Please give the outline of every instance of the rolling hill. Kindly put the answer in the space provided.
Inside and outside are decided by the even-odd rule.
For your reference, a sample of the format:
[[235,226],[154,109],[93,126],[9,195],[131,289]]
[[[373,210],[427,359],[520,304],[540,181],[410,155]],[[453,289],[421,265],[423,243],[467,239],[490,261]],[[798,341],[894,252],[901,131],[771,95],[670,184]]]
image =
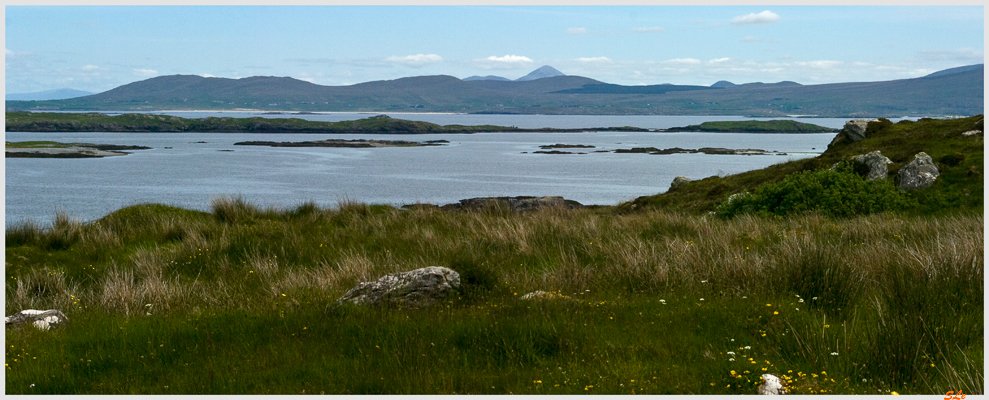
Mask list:
[[72,99],[43,101],[6,101],[7,110],[86,110],[90,111],[211,110],[245,109],[282,111],[435,112],[547,114],[580,114],[739,115],[773,117],[792,115],[811,115],[825,117],[882,117],[974,115],[983,113],[983,64],[946,70],[918,78],[886,81],[807,85],[794,82],[733,84],[723,81],[711,86],[664,85],[628,86],[609,84],[585,77],[562,75],[538,78],[543,73],[554,75],[553,70],[533,71],[532,80],[464,80],[444,75],[410,77],[344,86],[323,86],[287,77],[207,78],[191,75],[161,76],[124,85],[106,92]]

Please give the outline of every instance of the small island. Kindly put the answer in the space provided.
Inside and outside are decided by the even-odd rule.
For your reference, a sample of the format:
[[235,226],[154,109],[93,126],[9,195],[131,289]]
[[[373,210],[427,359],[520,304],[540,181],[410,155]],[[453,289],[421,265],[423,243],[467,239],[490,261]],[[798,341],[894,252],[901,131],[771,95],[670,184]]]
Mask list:
[[81,143],[64,143],[52,141],[36,141],[12,142],[6,141],[5,146],[5,158],[99,158],[111,156],[121,156],[131,154],[121,150],[144,150],[151,147],[122,145]]
[[720,121],[704,122],[699,125],[691,125],[684,127],[677,127],[666,129],[667,132],[703,132],[726,133],[838,133],[840,129],[829,128],[813,124],[797,122],[790,120],[776,120],[762,121],[750,120],[748,121]]
[[435,140],[420,142],[397,140],[375,140],[357,139],[353,140],[335,139],[295,142],[250,141],[240,142],[233,143],[236,145],[264,146],[275,147],[323,147],[346,148],[368,148],[391,147],[410,147],[439,146],[450,143],[445,140]]
[[774,151],[770,151],[759,149],[738,149],[716,148],[707,147],[696,149],[685,149],[677,147],[665,149],[660,149],[653,147],[639,147],[628,149],[616,149],[614,153],[642,153],[656,155],[683,154],[694,154],[698,153],[712,155],[787,155],[787,153]]

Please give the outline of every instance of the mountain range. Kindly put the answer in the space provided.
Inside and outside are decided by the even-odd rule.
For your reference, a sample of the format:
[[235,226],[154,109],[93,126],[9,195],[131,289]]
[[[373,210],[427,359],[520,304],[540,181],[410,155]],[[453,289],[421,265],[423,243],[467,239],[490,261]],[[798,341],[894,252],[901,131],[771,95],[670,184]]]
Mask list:
[[984,64],[942,70],[920,78],[883,81],[804,85],[794,82],[734,84],[723,80],[709,86],[667,84],[635,86],[609,84],[585,77],[565,75],[552,67],[544,66],[515,81],[497,77],[474,77],[463,79],[445,75],[423,76],[368,82],[346,86],[323,86],[287,77],[209,78],[192,75],[161,76],[124,85],[102,93],[62,100],[34,101],[6,101],[7,110],[72,110],[111,111],[199,110],[341,111],[358,112],[427,112],[632,115],[637,114],[680,115],[736,115],[770,117],[798,115],[828,117],[881,117],[975,115],[983,113]]
[[67,88],[62,89],[48,90],[44,91],[25,93],[5,93],[5,100],[21,100],[25,101],[40,100],[59,100],[92,95],[92,92],[85,91]]

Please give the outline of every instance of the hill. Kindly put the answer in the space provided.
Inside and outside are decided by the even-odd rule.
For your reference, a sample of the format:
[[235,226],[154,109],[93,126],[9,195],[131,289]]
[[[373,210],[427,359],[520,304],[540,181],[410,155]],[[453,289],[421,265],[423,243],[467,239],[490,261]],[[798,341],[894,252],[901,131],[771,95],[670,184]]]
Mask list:
[[71,99],[43,101],[6,101],[7,110],[109,110],[116,111],[241,109],[295,111],[514,113],[528,114],[675,115],[740,115],[775,117],[799,114],[826,117],[877,117],[975,115],[983,112],[984,92],[983,64],[917,78],[889,81],[807,85],[791,82],[732,85],[725,82],[712,87],[681,85],[628,86],[608,84],[585,77],[563,75],[513,81],[489,80],[463,80],[444,75],[412,77],[344,86],[322,86],[287,77],[209,78],[187,75],[162,76],[128,84],[103,93]]
[[[920,151],[931,156],[940,171],[940,176],[931,187],[910,193],[917,203],[910,212],[922,214],[935,214],[958,210],[982,213],[983,208],[984,182],[983,117],[980,115],[961,119],[922,119],[918,121],[904,120],[894,124],[887,120],[869,123],[869,136],[857,142],[834,141],[823,154],[817,157],[778,164],[762,169],[724,177],[686,177],[696,180],[657,195],[641,197],[618,207],[627,211],[649,209],[662,209],[696,213],[711,212],[731,195],[754,190],[761,185],[778,182],[788,175],[799,172],[827,169],[840,161],[845,161],[854,156],[878,150],[893,162],[888,167],[889,180]],[[979,130],[977,135],[965,136],[961,133]]]

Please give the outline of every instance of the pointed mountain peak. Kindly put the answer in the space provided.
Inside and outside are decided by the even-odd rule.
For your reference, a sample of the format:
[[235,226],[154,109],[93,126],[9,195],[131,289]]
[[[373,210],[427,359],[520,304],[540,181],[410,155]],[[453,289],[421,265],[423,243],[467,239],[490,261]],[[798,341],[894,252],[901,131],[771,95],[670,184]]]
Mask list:
[[563,73],[548,65],[545,65],[520,78],[516,79],[516,81],[529,81],[544,78],[560,76],[566,76]]

